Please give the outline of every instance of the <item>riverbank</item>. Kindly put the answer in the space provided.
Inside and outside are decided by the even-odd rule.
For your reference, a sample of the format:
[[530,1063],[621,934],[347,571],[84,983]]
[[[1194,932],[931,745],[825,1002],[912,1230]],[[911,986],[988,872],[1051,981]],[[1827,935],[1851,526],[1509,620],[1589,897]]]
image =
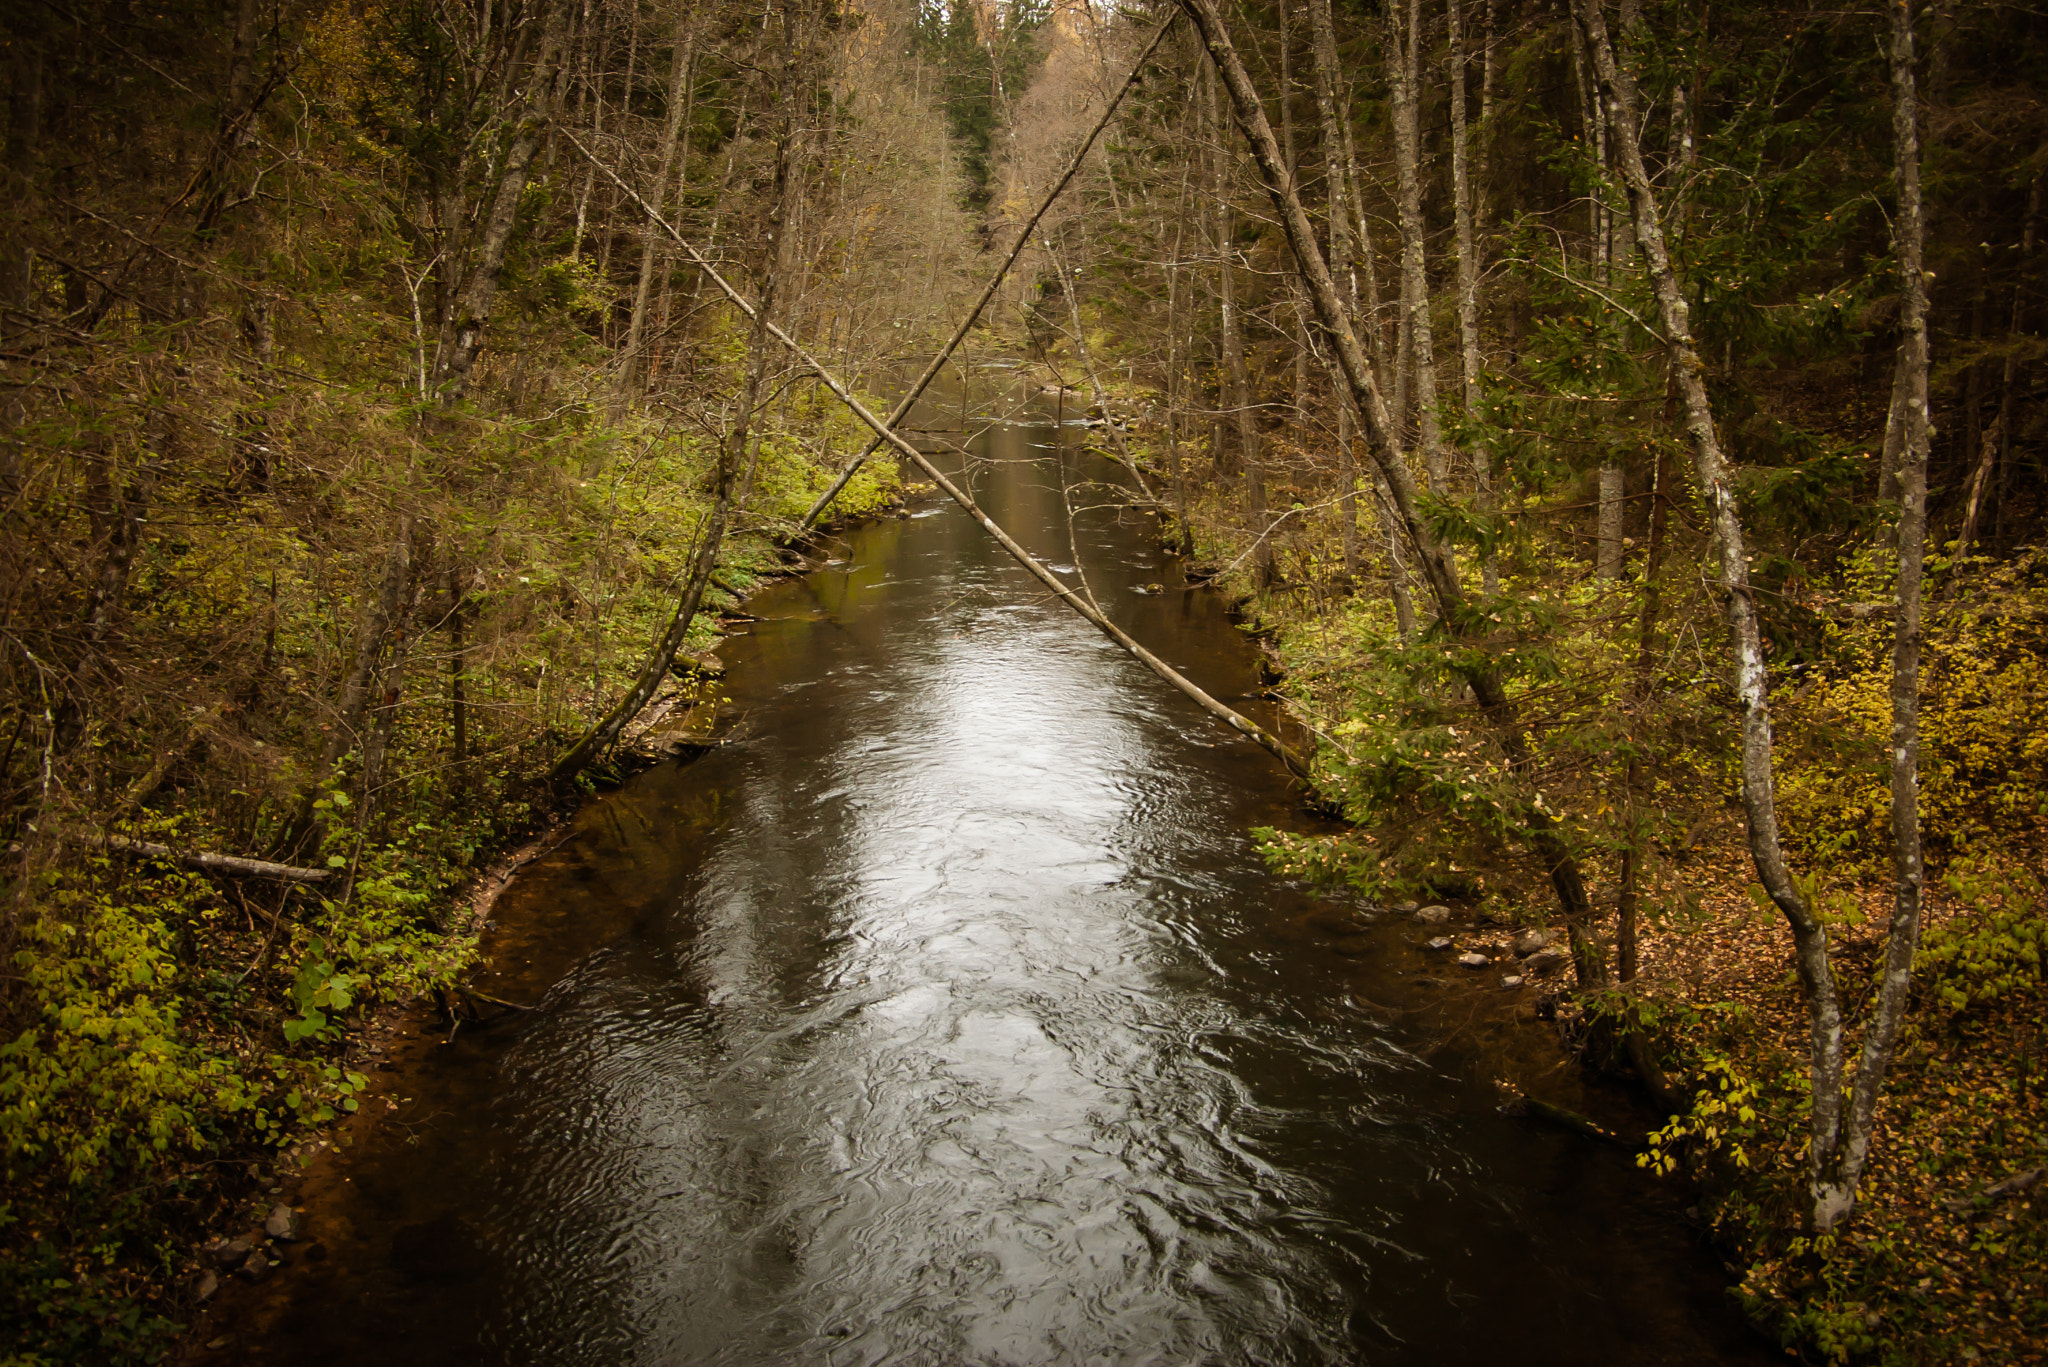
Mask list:
[[[1582,992],[1562,978],[1534,1004],[1590,1070],[1632,1076],[1615,1051],[1612,1023],[1629,1011],[1649,1034],[1663,1078],[1690,1106],[1650,1132],[1621,1135],[1647,1167],[1698,1184],[1697,1218],[1727,1259],[1731,1289],[1760,1328],[1810,1360],[1925,1364],[2040,1360],[2048,1323],[2048,1235],[2035,1193],[2048,1160],[2048,1119],[2038,1087],[2048,913],[2039,878],[2048,813],[2038,813],[2039,733],[2031,683],[2045,668],[2040,558],[2023,558],[1984,584],[1947,587],[1929,609],[1922,800],[1930,851],[1929,898],[1913,1004],[1881,1104],[1873,1164],[1854,1217],[1826,1240],[1804,1234],[1806,1017],[1783,918],[1760,900],[1732,793],[1731,731],[1715,732],[1714,670],[1658,678],[1662,696],[1627,707],[1630,744],[1613,763],[1597,762],[1611,690],[1569,683],[1573,670],[1604,668],[1598,634],[1642,615],[1641,584],[1563,588],[1503,576],[1487,650],[1519,672],[1538,660],[1546,682],[1516,689],[1543,709],[1535,759],[1544,803],[1580,841],[1606,954],[1615,953],[1619,847],[1634,846],[1638,920],[1627,985]],[[1188,534],[1272,659],[1275,693],[1320,740],[1318,797],[1355,824],[1345,836],[1264,835],[1275,868],[1389,898],[1467,897],[1485,919],[1445,948],[1492,958],[1517,927],[1546,924],[1561,941],[1544,872],[1517,848],[1500,816],[1512,793],[1481,719],[1445,689],[1442,646],[1400,627],[1384,559],[1367,555],[1367,577],[1345,581],[1332,508],[1300,506],[1276,531],[1283,582],[1263,585],[1236,495],[1189,456],[1196,479]],[[1863,764],[1882,727],[1883,618],[1847,613],[1827,622],[1827,648],[1780,679],[1780,806],[1832,930],[1837,968],[1856,1010],[1881,957],[1892,892],[1882,873],[1884,795]],[[1665,590],[1666,630],[1714,633],[1708,603]],[[1658,764],[1639,779],[1628,755]],[[1807,599],[1825,614],[1825,589]]]
[[[38,875],[14,888],[17,1033],[0,1051],[0,1106],[9,1178],[0,1331],[35,1361],[147,1359],[232,1276],[263,1277],[262,1224],[310,1144],[377,1101],[374,1079],[390,1057],[365,1046],[430,998],[448,1023],[491,1009],[463,990],[493,893],[576,805],[542,781],[555,755],[647,651],[688,545],[675,531],[703,517],[707,447],[631,425],[580,433],[528,467],[516,498],[497,490],[493,540],[469,545],[415,535],[409,570],[381,624],[351,574],[386,553],[378,541],[317,569],[287,558],[268,571],[271,631],[247,682],[204,679],[183,737],[104,799],[78,800],[76,824],[175,851],[243,851],[288,839],[299,794],[320,771],[334,721],[323,705],[347,656],[303,630],[357,608],[384,696],[306,800],[307,831],[285,861],[303,867],[296,883],[213,876],[147,857],[112,857],[47,825],[18,851]],[[830,476],[806,465],[797,439],[845,435],[830,409],[788,409],[762,449],[753,520],[732,537],[677,672],[631,738],[579,791],[614,783],[632,767],[691,752],[699,737],[677,718],[716,709],[716,668],[703,656],[745,595],[804,564],[775,539]],[[883,462],[850,485],[837,526],[903,508],[892,465]],[[232,567],[269,536],[209,525],[180,532]],[[487,448],[508,424],[469,418],[443,441]],[[140,604],[126,631],[139,638],[160,625]],[[162,591],[151,606],[172,620],[184,604]]]

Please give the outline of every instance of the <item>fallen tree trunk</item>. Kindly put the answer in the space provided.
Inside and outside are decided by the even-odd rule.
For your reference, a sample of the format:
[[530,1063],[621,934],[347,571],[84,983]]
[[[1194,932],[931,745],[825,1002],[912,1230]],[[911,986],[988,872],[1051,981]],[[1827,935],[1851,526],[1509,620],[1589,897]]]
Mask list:
[[[935,356],[890,414],[886,425],[893,429],[908,413],[980,317],[1027,244],[1036,226],[1081,168],[1100,134],[1107,126],[1127,92],[1138,83],[1141,70],[1167,34],[1177,14],[1172,14],[1157,28],[1132,65],[1131,70],[1081,144],[1066,169],[1019,232],[1014,245],[944,347]],[[822,514],[871,455],[885,442],[878,435],[855,457],[801,519],[789,540],[802,535]]]
[[93,847],[160,861],[195,871],[227,877],[260,879],[297,884],[317,884],[336,876],[335,870],[299,867],[270,861],[196,851],[179,851],[158,843],[82,830],[61,832],[65,837]]
[[[868,427],[910,461],[971,516],[1028,571],[1060,599],[1209,714],[1226,723],[1280,759],[1293,774],[1305,781],[1310,777],[1309,763],[1265,728],[1218,701],[1123,631],[1014,539],[965,492],[933,464],[927,456],[857,399],[816,357],[773,323],[763,322],[766,332],[788,350]],[[748,318],[757,318],[755,306],[743,297],[688,240],[666,221],[655,216],[655,221],[709,280]],[[629,187],[566,130],[562,138],[626,194],[633,194]]]

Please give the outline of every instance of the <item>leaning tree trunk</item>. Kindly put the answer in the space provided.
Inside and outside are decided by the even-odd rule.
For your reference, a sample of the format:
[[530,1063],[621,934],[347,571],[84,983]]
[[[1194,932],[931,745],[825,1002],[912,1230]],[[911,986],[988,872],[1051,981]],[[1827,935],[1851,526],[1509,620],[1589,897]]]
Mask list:
[[1647,264],[1686,412],[1697,481],[1719,560],[1718,575],[1729,623],[1742,735],[1741,782],[1752,859],[1763,887],[1785,916],[1793,934],[1798,971],[1808,1008],[1810,1071],[1812,1089],[1810,1174],[1817,1224],[1830,1224],[1841,1215],[1833,1189],[1843,1124],[1843,1031],[1838,991],[1833,980],[1826,929],[1803,898],[1784,857],[1775,808],[1772,732],[1757,602],[1749,578],[1745,536],[1730,466],[1720,445],[1702,363],[1690,332],[1689,311],[1665,241],[1656,192],[1647,173],[1636,134],[1639,107],[1633,85],[1617,65],[1599,4],[1573,0],[1591,48],[1600,95],[1611,115],[1619,162],[1635,215],[1637,244]]
[[[1473,625],[1453,558],[1421,517],[1415,480],[1404,461],[1385,405],[1279,149],[1255,87],[1212,0],[1178,0],[1196,26],[1230,96],[1236,121],[1245,135],[1315,305],[1317,314],[1364,420],[1369,449],[1444,624],[1462,633]],[[1520,812],[1530,844],[1549,875],[1569,931],[1576,970],[1583,985],[1597,985],[1605,980],[1604,960],[1594,932],[1592,907],[1578,863],[1562,828],[1550,813],[1531,801]],[[1528,773],[1532,759],[1515,709],[1494,669],[1472,664],[1464,674],[1516,773]]]

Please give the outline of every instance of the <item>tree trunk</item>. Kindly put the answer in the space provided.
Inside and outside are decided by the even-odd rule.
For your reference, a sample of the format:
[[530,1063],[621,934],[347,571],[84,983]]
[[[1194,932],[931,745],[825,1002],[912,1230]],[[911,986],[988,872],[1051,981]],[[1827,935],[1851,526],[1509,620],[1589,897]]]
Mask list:
[[[1339,70],[1330,0],[1309,0],[1314,53],[1315,88],[1324,163],[1329,258],[1334,267],[1351,277],[1351,208],[1347,195],[1347,170],[1343,158],[1344,138],[1336,95]],[[1336,399],[1338,508],[1344,571],[1347,581],[1357,581],[1361,567],[1355,492],[1358,478],[1354,463],[1352,402],[1339,376],[1333,376]],[[1348,301],[1355,316],[1355,298]]]
[[[1212,0],[1178,0],[1201,33],[1206,48],[1229,93],[1238,125],[1250,144],[1265,185],[1311,293],[1321,325],[1338,359],[1365,424],[1368,448],[1384,481],[1394,511],[1413,548],[1441,618],[1452,631],[1467,631],[1471,625],[1454,560],[1420,516],[1414,478],[1402,459],[1389,416],[1292,180],[1287,171],[1257,93]],[[1604,959],[1594,935],[1592,908],[1579,866],[1561,826],[1541,805],[1532,802],[1520,812],[1530,844],[1549,875],[1570,934],[1575,965],[1582,985],[1596,985],[1605,980]],[[1532,760],[1511,700],[1493,669],[1477,664],[1465,667],[1465,678],[1490,721],[1512,768],[1525,775]]]
[[505,259],[535,154],[539,151],[559,101],[568,6],[565,0],[555,0],[535,19],[544,25],[539,50],[527,75],[519,105],[510,118],[508,139],[488,212],[468,255],[468,266],[443,329],[437,364],[437,387],[444,403],[454,403],[465,394],[473,365],[484,347],[486,330],[504,268]]
[[1798,969],[1808,1008],[1812,1094],[1811,1173],[1817,1224],[1831,1224],[1840,1214],[1831,1195],[1824,1201],[1822,1174],[1833,1170],[1841,1135],[1843,1034],[1838,993],[1832,976],[1826,928],[1808,907],[1785,862],[1777,823],[1767,674],[1741,519],[1730,467],[1721,448],[1699,356],[1690,332],[1689,311],[1663,236],[1656,193],[1649,180],[1634,131],[1639,127],[1635,89],[1616,63],[1599,4],[1573,0],[1592,49],[1601,98],[1609,106],[1622,171],[1635,216],[1637,244],[1647,263],[1685,406],[1697,480],[1719,561],[1719,579],[1730,627],[1736,695],[1742,714],[1741,782],[1752,858],[1764,889],[1786,917],[1793,935]]
[[[1583,27],[1575,25],[1572,58],[1586,140],[1593,157],[1593,187],[1588,204],[1588,268],[1593,285],[1602,292],[1611,288],[1614,259],[1611,225],[1605,190],[1609,164],[1608,145],[1608,119],[1604,103],[1593,95],[1586,78],[1586,35]],[[1595,543],[1595,574],[1610,583],[1620,577],[1623,558],[1625,472],[1608,443],[1602,441],[1603,452],[1598,474]]]
[[1399,2],[1389,9],[1387,59],[1392,99],[1399,216],[1402,239],[1402,286],[1406,360],[1411,364],[1416,429],[1431,493],[1447,493],[1447,471],[1437,417],[1431,306],[1426,269],[1426,226],[1423,218],[1420,155],[1420,82],[1421,0],[1407,0],[1405,34]]
[[[679,137],[694,105],[695,30],[693,26],[676,49],[668,93],[667,116],[657,160],[657,173],[650,205],[655,216],[663,214],[670,175],[687,176],[687,141],[684,145],[683,167],[679,174],[675,169]],[[663,238],[649,225],[646,231],[627,339],[621,356],[614,416],[616,422],[626,403],[639,396],[644,387],[643,355],[647,318],[657,266],[663,254]]]
[[[1478,190],[1472,162],[1467,114],[1467,64],[1461,0],[1446,0],[1451,72],[1452,177],[1458,280],[1458,306],[1462,368],[1461,399],[1468,422],[1476,425],[1483,368],[1479,332],[1479,261],[1475,225],[1478,209]],[[1492,462],[1485,442],[1474,437],[1470,446],[1477,507],[1482,514],[1492,511]],[[1498,592],[1497,554],[1489,548],[1483,556],[1483,586],[1488,595]]]
[[1891,819],[1894,859],[1894,907],[1877,997],[1864,1038],[1841,1148],[1820,1169],[1814,1224],[1825,1231],[1847,1215],[1853,1206],[1867,1160],[1877,1100],[1907,1005],[1920,931],[1924,880],[1918,812],[1919,698],[1924,556],[1927,527],[1927,458],[1931,434],[1927,403],[1930,366],[1919,146],[1912,7],[1909,0],[1888,0],[1891,20],[1890,70],[1898,204],[1895,227],[1902,294],[1901,366],[1906,372],[1907,404],[1898,482],[1899,496],[1897,601],[1891,692]]
[[[2023,285],[2015,287],[2012,299],[2005,357],[2002,365],[1999,408],[1986,441],[1969,491],[1963,527],[1959,535],[1955,555],[1957,562],[1969,555],[1976,540],[1993,477],[2010,463],[2014,427],[2018,373],[2017,341],[2026,327],[2026,293]],[[2042,170],[2035,169],[2023,224],[2019,258],[2013,274],[2023,282],[2033,257],[2041,211],[2044,177]]]
[[[1233,210],[1227,193],[1229,153],[1218,136],[1214,153],[1215,254],[1218,268],[1220,331],[1227,383],[1225,405],[1232,410],[1242,474],[1245,482],[1248,520],[1251,534],[1258,538],[1256,555],[1257,579],[1261,586],[1270,586],[1274,579],[1271,545],[1265,534],[1266,511],[1259,436],[1245,359],[1236,296]],[[1214,83],[1204,82],[1211,127],[1220,130],[1222,123],[1214,104]]]

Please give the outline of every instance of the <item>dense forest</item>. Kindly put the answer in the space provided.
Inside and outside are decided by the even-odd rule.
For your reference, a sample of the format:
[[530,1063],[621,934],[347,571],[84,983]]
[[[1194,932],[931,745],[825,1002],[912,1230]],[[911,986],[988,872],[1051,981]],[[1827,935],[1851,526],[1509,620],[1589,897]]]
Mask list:
[[1540,1012],[1586,1066],[1628,1078],[1668,1121],[1641,1143],[1643,1165],[1690,1182],[1754,1318],[1809,1360],[2018,1360],[2048,1333],[2048,1242],[2029,1196],[2048,1158],[2039,1069],[2048,776],[2048,355],[2041,344],[2048,17],[2023,4],[1715,5],[1636,0],[1303,0],[1134,6],[592,0],[240,0],[228,7],[30,0],[6,14],[5,232],[0,234],[0,737],[0,1140],[7,1169],[0,1316],[14,1362],[153,1359],[194,1310],[197,1240],[364,1092],[350,1041],[374,1007],[436,994],[457,1012],[480,926],[458,893],[494,857],[623,766],[618,740],[650,703],[715,694],[717,621],[819,521],[884,514],[919,472],[868,427],[940,348],[1020,357],[1106,420],[1094,430],[1169,544],[1230,593],[1274,660],[1295,729],[1276,749],[1346,834],[1258,833],[1276,870],[1386,900],[1451,898],[1502,927],[1557,925],[1566,944]]

